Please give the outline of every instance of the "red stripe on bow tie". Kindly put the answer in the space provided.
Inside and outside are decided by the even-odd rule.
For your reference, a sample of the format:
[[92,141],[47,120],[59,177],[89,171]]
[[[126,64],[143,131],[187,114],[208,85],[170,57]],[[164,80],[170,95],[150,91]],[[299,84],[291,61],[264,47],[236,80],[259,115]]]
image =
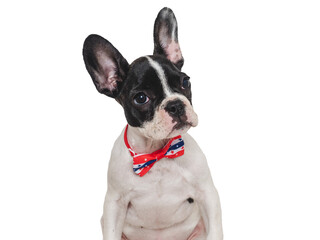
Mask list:
[[[133,166],[134,172],[138,175],[142,177],[144,175],[150,170],[155,163],[156,162],[165,157],[168,158],[174,158],[182,156],[184,153],[184,143],[180,135],[173,138],[166,144],[164,148],[158,150],[150,154],[136,154],[130,146],[127,137],[128,124],[127,126],[124,135],[124,141],[130,153],[133,158]],[[170,151],[168,153],[168,151],[170,147],[172,147]]]

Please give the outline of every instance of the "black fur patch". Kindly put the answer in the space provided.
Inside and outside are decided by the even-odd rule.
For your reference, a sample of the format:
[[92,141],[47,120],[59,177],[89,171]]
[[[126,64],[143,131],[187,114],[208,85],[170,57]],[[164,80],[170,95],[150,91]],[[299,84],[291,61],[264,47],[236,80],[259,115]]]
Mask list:
[[[146,57],[141,57],[133,62],[130,66],[126,79],[124,80],[122,89],[117,98],[117,101],[123,106],[126,118],[129,124],[134,127],[141,127],[143,123],[152,120],[155,112],[165,97],[161,82],[157,75],[156,71],[150,64]],[[182,82],[186,74],[181,72],[179,69],[163,56],[148,56],[153,60],[159,63],[163,69],[167,79],[169,87],[175,92],[185,95],[191,103],[191,91],[190,86],[187,90],[182,88]],[[146,104],[138,105],[134,103],[134,97],[141,92],[145,93],[148,96],[149,100]]]

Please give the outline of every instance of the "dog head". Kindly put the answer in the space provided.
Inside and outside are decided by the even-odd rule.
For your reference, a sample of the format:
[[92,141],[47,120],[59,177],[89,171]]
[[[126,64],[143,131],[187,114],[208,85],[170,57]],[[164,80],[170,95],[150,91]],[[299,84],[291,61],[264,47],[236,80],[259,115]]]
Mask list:
[[137,59],[130,65],[117,49],[108,41],[100,36],[96,35],[91,35],[86,38],[83,49],[83,55],[86,67],[98,91],[103,94],[116,99],[123,107],[128,124],[133,127],[137,127],[146,137],[157,140],[170,138],[180,134],[186,133],[191,126],[196,126],[198,122],[198,118],[192,107],[190,79],[187,74],[181,71],[184,62],[178,40],[178,28],[175,16],[171,9],[163,8],[159,13],[155,21],[154,30],[154,51],[153,55],[141,57]]

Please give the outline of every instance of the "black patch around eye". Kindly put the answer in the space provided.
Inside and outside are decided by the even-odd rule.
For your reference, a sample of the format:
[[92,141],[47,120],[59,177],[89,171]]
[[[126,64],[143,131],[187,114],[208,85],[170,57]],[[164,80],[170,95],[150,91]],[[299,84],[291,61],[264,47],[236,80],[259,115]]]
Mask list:
[[190,87],[190,80],[189,82],[190,77],[184,77],[182,83],[182,87],[185,89]]
[[147,58],[142,57],[134,61],[130,67],[130,69],[122,91],[119,97],[119,101],[123,107],[128,124],[134,127],[141,127],[144,123],[152,120],[155,112],[157,108],[164,98],[164,93],[162,85],[160,80],[157,75],[157,73],[154,68],[151,67]]
[[148,102],[149,100],[148,96],[145,93],[141,92],[137,94],[136,94],[134,98],[134,103],[138,105],[142,105]]

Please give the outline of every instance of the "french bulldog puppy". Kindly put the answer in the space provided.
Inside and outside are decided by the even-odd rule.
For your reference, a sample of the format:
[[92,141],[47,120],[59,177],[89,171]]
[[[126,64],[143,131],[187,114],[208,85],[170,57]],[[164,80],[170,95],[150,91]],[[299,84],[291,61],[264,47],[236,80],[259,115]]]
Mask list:
[[123,108],[128,124],[114,143],[108,170],[108,188],[105,200],[103,215],[101,221],[104,240],[200,240],[204,239],[213,240],[223,240],[220,203],[218,194],[211,177],[206,158],[195,141],[187,132],[191,127],[195,127],[199,121],[192,105],[190,77],[181,71],[184,61],[178,40],[178,28],[175,16],[171,9],[163,8],[159,13],[155,21],[154,30],[154,55],[140,57],[130,64],[110,42],[98,35],[91,35],[86,38],[83,49],[83,54],[85,65],[98,91],[116,100]]

